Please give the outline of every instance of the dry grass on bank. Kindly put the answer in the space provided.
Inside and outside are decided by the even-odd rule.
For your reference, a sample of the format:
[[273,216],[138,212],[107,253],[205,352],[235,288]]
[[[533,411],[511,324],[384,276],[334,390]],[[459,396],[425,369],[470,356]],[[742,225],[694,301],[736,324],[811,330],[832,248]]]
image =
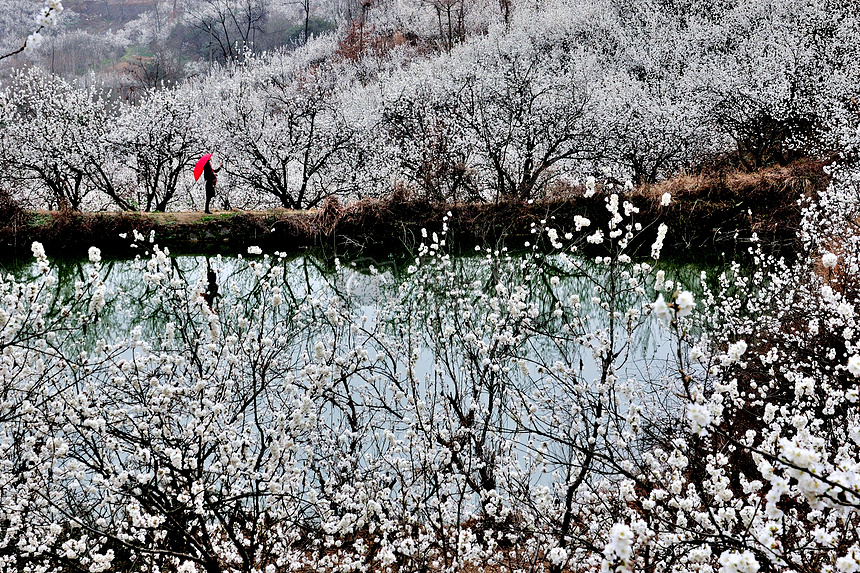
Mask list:
[[758,200],[769,198],[778,204],[790,197],[794,198],[806,194],[814,188],[829,180],[823,169],[823,161],[811,159],[802,159],[785,166],[772,166],[752,173],[738,169],[733,170],[705,171],[698,173],[682,173],[665,181],[639,187],[636,193],[658,203],[663,194],[669,192],[675,200],[687,201],[691,200],[728,201],[735,203],[754,199]]
[[[22,212],[10,199],[0,206],[12,215],[0,220],[0,242],[23,252],[35,239],[63,254],[84,253],[90,245],[120,255],[128,244],[118,244],[117,236],[136,230],[146,235],[154,231],[160,245],[170,247],[173,252],[243,252],[248,245],[287,251],[325,245],[348,245],[354,252],[374,248],[393,249],[414,247],[423,227],[430,231],[439,231],[448,212],[448,226],[462,242],[497,242],[507,237],[528,236],[532,222],[546,219],[561,230],[571,229],[575,215],[586,216],[597,224],[606,217],[605,195],[622,187],[598,184],[598,194],[584,198],[584,189],[571,186],[553,189],[546,198],[531,203],[515,200],[486,203],[439,203],[399,191],[380,199],[365,198],[346,205],[330,196],[319,209],[300,211],[279,209],[268,211],[177,212],[159,213],[119,212],[82,213],[67,211]],[[641,210],[638,218],[643,224],[666,222],[670,228],[668,243],[674,241],[682,248],[713,248],[716,243],[739,234],[757,233],[764,239],[786,244],[793,240],[801,217],[797,199],[829,183],[821,161],[803,159],[784,167],[771,167],[752,173],[736,170],[705,170],[697,174],[683,173],[659,184],[641,186],[627,195]],[[673,199],[668,207],[661,206],[661,196],[668,191]]]

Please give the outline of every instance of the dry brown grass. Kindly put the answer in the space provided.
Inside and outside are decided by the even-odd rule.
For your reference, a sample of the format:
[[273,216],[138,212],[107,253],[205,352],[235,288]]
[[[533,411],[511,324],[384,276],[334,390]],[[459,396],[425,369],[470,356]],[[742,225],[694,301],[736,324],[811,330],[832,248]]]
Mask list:
[[[476,243],[491,244],[529,239],[531,224],[544,219],[561,231],[572,230],[575,215],[587,216],[597,225],[607,217],[604,195],[624,189],[616,183],[599,185],[597,195],[586,199],[580,186],[556,186],[547,197],[532,204],[520,201],[502,201],[494,203],[441,203],[410,195],[406,189],[396,189],[388,198],[374,199],[367,198],[345,205],[332,196],[319,209],[307,211],[251,211],[160,213],[111,213],[35,212],[22,214],[16,227],[0,218],[0,239],[22,251],[34,240],[42,241],[54,253],[83,255],[89,246],[99,246],[106,254],[123,255],[129,245],[117,240],[117,235],[135,230],[147,234],[154,229],[158,243],[174,252],[243,252],[251,244],[267,250],[294,252],[308,247],[323,246],[362,255],[381,250],[391,253],[416,248],[423,227],[429,232],[441,230],[443,218],[448,212],[449,244],[470,248]],[[791,248],[795,244],[800,217],[799,198],[825,186],[829,182],[821,161],[801,160],[785,167],[767,168],[754,173],[723,169],[684,174],[658,184],[642,186],[624,196],[642,210],[636,219],[645,226],[664,222],[671,228],[663,251],[723,251],[734,247],[729,242],[756,233],[765,241]],[[667,192],[673,196],[669,207],[660,206],[660,197]],[[654,240],[644,232],[642,241]]]
[[704,171],[697,173],[682,173],[671,179],[655,184],[642,186],[637,190],[639,194],[659,204],[660,199],[664,193],[669,192],[675,200],[700,199],[741,201],[752,199],[770,198],[778,200],[788,197],[796,198],[809,192],[811,188],[820,184],[828,179],[823,170],[823,161],[811,159],[802,159],[788,165],[765,168],[755,172],[749,172],[741,169]]
[[[802,193],[828,178],[823,171],[824,162],[816,159],[805,158],[785,166],[774,166],[751,172],[738,168],[708,168],[693,172],[682,172],[669,179],[657,183],[639,185],[630,195],[643,197],[658,205],[663,194],[669,192],[674,200],[720,200],[731,199],[735,202],[765,195]],[[585,186],[562,181],[553,183],[547,190],[547,199],[551,201],[575,199],[584,196]],[[613,192],[623,193],[623,185],[619,181],[611,179],[597,183],[598,193],[607,194]]]

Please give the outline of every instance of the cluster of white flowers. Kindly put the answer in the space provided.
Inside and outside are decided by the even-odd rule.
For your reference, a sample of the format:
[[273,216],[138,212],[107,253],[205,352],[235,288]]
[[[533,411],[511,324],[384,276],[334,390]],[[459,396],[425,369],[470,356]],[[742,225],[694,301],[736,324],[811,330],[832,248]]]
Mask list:
[[855,376],[860,376],[860,355],[855,354],[848,359],[847,368],[850,373]]
[[42,30],[47,27],[52,27],[56,25],[57,21],[57,15],[63,11],[62,0],[45,0],[44,6],[36,18],[37,30],[28,36],[24,45],[24,53],[32,53],[42,44],[43,40]]
[[603,243],[604,239],[604,234],[601,229],[597,229],[595,232],[587,237],[587,241],[592,244],[599,244]]
[[632,546],[634,538],[633,530],[627,525],[623,523],[616,523],[612,527],[609,533],[609,538],[603,550],[604,560],[602,569],[614,571],[633,571],[633,565],[630,560],[632,553]]
[[668,206],[671,202],[671,194],[667,192],[666,192],[662,194],[660,202],[661,206]]
[[678,317],[684,317],[690,315],[697,306],[691,291],[675,291],[672,303],[667,303],[664,298],[662,293],[659,293],[656,300],[650,305],[652,313],[661,320],[668,323]]
[[846,555],[839,557],[836,561],[836,571],[847,573],[855,573],[860,571],[860,546],[854,545],[849,550]]
[[747,350],[747,344],[745,340],[740,340],[729,345],[727,353],[722,358],[722,364],[727,365],[737,363]]
[[31,248],[33,254],[36,259],[39,273],[44,275],[47,274],[50,269],[50,265],[46,253],[42,244],[38,242],[33,242]]
[[719,561],[720,565],[719,573],[758,573],[760,566],[753,553],[749,551],[738,552],[726,551],[720,555]]
[[836,267],[838,261],[838,257],[833,253],[828,251],[822,255],[821,260],[823,266],[828,269],[832,269]]
[[586,190],[584,194],[584,197],[588,198],[593,196],[596,192],[596,179],[592,176],[587,176],[585,184]]
[[708,428],[712,422],[712,416],[709,407],[706,405],[693,403],[688,405],[686,414],[691,426],[692,432],[700,436],[703,436],[707,434]]
[[568,555],[564,548],[556,547],[549,552],[548,559],[549,562],[556,567],[563,568],[568,560]]
[[653,259],[658,260],[663,247],[663,243],[665,238],[668,231],[668,226],[662,222],[658,227],[657,237],[652,245],[651,250],[651,255]]
[[679,291],[675,298],[675,303],[677,306],[677,315],[680,317],[686,316],[692,313],[696,306],[693,294],[689,291]]

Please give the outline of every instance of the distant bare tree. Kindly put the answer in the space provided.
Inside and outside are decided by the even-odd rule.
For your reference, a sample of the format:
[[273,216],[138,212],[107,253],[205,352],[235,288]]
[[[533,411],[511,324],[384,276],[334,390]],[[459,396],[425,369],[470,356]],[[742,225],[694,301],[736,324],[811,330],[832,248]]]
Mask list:
[[105,164],[103,135],[112,112],[109,103],[102,97],[97,88],[83,88],[32,69],[22,74],[0,95],[0,106],[5,102],[14,102],[0,120],[0,169],[3,178],[14,186],[21,185],[33,187],[48,206],[80,210],[88,195],[106,185],[92,185],[90,174],[100,170],[104,184],[110,183]]
[[298,0],[294,3],[299,6],[302,11],[303,16],[302,29],[302,34],[301,41],[303,45],[308,41],[309,32],[310,17],[311,5],[310,0]]
[[466,4],[464,0],[424,0],[433,10],[437,19],[439,39],[442,43],[444,48],[448,50],[452,49],[455,43],[461,41],[465,38],[465,28]]
[[168,85],[182,78],[182,66],[177,55],[168,50],[158,50],[151,56],[146,57],[142,56],[133,57],[130,61],[128,70],[131,77],[143,90],[154,89]]
[[426,197],[439,201],[457,201],[466,198],[472,200],[478,199],[470,166],[474,158],[473,145],[464,132],[463,126],[454,121],[453,101],[443,97],[437,98],[426,88],[403,93],[395,100],[387,103],[383,111],[382,125],[397,151],[397,164],[407,182],[417,187]]
[[268,16],[268,7],[265,0],[202,0],[192,15],[193,26],[208,35],[210,51],[214,49],[219,60],[224,62],[239,61],[245,49],[253,49],[257,34],[264,32],[264,26]]
[[556,167],[567,161],[593,160],[600,156],[598,128],[590,114],[591,101],[586,79],[588,73],[575,67],[547,64],[539,52],[525,50],[517,54],[489,51],[479,72],[457,80],[457,109],[458,121],[473,140],[478,156],[478,170],[482,172],[498,198],[526,200],[540,194],[554,174]]
[[344,118],[335,96],[338,79],[337,71],[320,66],[311,73],[287,73],[270,78],[261,94],[246,83],[239,84],[229,101],[225,103],[219,118],[223,146],[230,159],[225,168],[228,174],[252,188],[275,198],[282,207],[294,209],[315,207],[323,201],[335,185],[327,176],[327,172],[352,145],[354,130]]
[[139,106],[127,108],[121,117],[114,135],[118,148],[125,150],[127,163],[135,173],[137,180],[138,197],[135,205],[140,211],[165,211],[179,189],[183,174],[193,165],[193,160],[200,147],[194,128],[192,116],[199,103],[193,99],[194,94],[189,91],[160,90],[154,93]]

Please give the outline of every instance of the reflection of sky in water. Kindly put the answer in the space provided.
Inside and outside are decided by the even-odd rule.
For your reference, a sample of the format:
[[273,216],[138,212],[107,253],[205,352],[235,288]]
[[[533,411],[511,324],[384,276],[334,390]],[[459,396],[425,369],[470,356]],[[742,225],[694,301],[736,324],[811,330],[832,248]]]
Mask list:
[[[335,269],[309,255],[275,262],[284,269],[279,277],[286,296],[299,300],[336,295],[346,302],[356,317],[366,316],[368,328],[374,327],[380,309],[398,296],[398,289],[405,279],[396,266],[365,261],[346,263]],[[103,261],[100,274],[107,287],[108,304],[102,313],[97,328],[91,328],[83,338],[92,343],[101,338],[109,342],[125,338],[133,327],[140,327],[142,336],[157,336],[164,331],[168,315],[152,303],[147,296],[154,290],[142,280],[147,260]],[[224,257],[180,256],[169,258],[172,276],[189,286],[207,289],[207,269],[214,271],[218,294],[214,307],[229,305],[237,301],[248,301],[258,289],[258,279],[248,267],[250,260],[270,266],[274,259]],[[593,265],[586,267],[590,278],[579,272],[564,274],[555,260],[549,259],[548,269],[559,276],[559,283],[551,287],[547,281],[533,281],[534,298],[543,313],[551,313],[553,300],[566,300],[573,294],[580,296],[583,311],[591,328],[603,328],[607,325],[606,314],[592,305],[590,300],[594,293],[594,276],[601,271]],[[625,366],[627,376],[633,376],[647,369],[660,368],[670,354],[666,330],[651,320],[636,331],[632,346],[637,350]],[[488,292],[494,287],[497,270],[478,257],[456,258],[453,266],[465,285],[480,282]],[[73,296],[75,281],[82,280],[93,266],[89,262],[53,260],[52,267],[58,279],[55,289],[58,300]],[[680,267],[668,273],[687,288],[698,292],[699,273],[696,269]],[[585,380],[594,378],[597,374],[591,351],[580,352]],[[432,370],[432,349],[424,349],[418,364],[419,371]],[[35,274],[35,264],[15,267],[14,274],[20,281]],[[552,350],[538,345],[532,347],[531,352],[548,352]],[[617,328],[617,337],[627,336],[623,328]],[[426,296],[422,289],[416,289],[416,297]],[[412,301],[419,306],[431,301]],[[654,379],[650,372],[646,378]]]
[[[267,268],[276,265],[281,269],[273,281],[281,284],[284,295],[296,302],[337,297],[344,301],[355,320],[365,317],[367,330],[397,331],[394,323],[377,324],[378,320],[391,321],[390,302],[397,301],[411,313],[434,308],[440,329],[447,324],[460,324],[463,312],[454,305],[452,292],[462,283],[464,292],[494,292],[497,281],[517,284],[520,279],[505,273],[518,271],[518,259],[509,266],[491,264],[479,257],[466,257],[453,260],[453,277],[432,300],[421,280],[429,281],[427,275],[404,276],[395,265],[349,262],[335,268],[309,256],[287,259],[184,256],[169,259],[170,277],[189,288],[205,291],[213,286],[208,284],[207,270],[213,270],[218,294],[212,305],[219,312],[239,301],[251,307],[259,294],[259,279],[249,267],[250,260]],[[92,349],[100,338],[110,342],[125,339],[133,328],[139,327],[143,340],[158,340],[175,309],[168,311],[150,296],[154,289],[142,279],[147,261],[103,261],[100,274],[107,287],[109,302],[100,316],[100,322],[74,341],[76,351]],[[498,356],[503,362],[525,357],[527,374],[513,367],[511,376],[525,387],[545,387],[551,400],[563,405],[570,387],[550,383],[538,370],[538,364],[551,365],[559,360],[576,369],[578,382],[591,386],[600,376],[600,367],[588,346],[573,340],[559,341],[543,336],[531,336],[525,346]],[[459,331],[447,336],[431,333],[430,325],[414,319],[414,328],[424,331],[416,338],[417,351],[413,365],[418,393],[429,397],[442,388],[448,391],[465,380],[472,365],[463,362],[468,351]],[[544,276],[530,282],[530,300],[540,308],[540,316],[551,316],[555,302],[568,300],[571,295],[579,296],[589,330],[607,328],[607,314],[590,302],[605,271],[588,262],[566,274],[557,260],[550,259]],[[619,379],[633,378],[659,384],[669,371],[673,348],[667,331],[653,319],[646,319],[628,342],[629,354],[617,361]],[[54,271],[59,279],[55,287],[60,300],[73,295],[75,281],[84,279],[92,264],[78,261],[53,261]],[[295,357],[311,350],[323,330],[304,329],[285,351]],[[666,273],[696,292],[699,278],[695,268],[679,268]],[[477,325],[487,320],[490,310],[477,301],[466,311]],[[348,352],[355,339],[337,336],[340,352]],[[409,356],[402,356],[392,368],[403,374],[408,368]],[[24,266],[15,273],[21,280],[35,273],[35,267]],[[617,325],[614,334],[622,342],[628,336],[623,326]],[[441,360],[448,360],[450,369],[440,374],[437,364]],[[378,350],[371,341],[368,352],[372,361]],[[631,299],[621,305],[648,303]],[[557,284],[550,283],[549,275],[559,276]],[[131,348],[120,357],[132,358]],[[653,388],[668,395],[667,388]]]

